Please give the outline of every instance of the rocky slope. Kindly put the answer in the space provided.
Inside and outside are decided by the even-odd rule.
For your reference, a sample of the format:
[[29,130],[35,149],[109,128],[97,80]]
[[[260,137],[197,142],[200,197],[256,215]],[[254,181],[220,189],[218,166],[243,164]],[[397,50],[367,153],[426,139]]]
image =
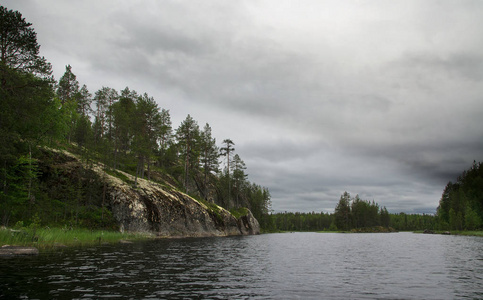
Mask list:
[[[106,174],[101,165],[94,165],[91,169],[101,178],[106,181],[106,198],[113,215],[119,224],[120,231],[141,232],[151,232],[164,237],[191,237],[214,236],[246,235],[259,234],[260,230],[259,223],[248,209],[247,214],[237,219],[228,211],[212,203],[204,204],[185,194],[180,192],[167,183],[164,185],[138,178],[134,185],[135,177],[121,171],[109,172],[114,175]],[[69,158],[70,164],[81,164],[78,158],[72,154],[64,151],[62,154]]]

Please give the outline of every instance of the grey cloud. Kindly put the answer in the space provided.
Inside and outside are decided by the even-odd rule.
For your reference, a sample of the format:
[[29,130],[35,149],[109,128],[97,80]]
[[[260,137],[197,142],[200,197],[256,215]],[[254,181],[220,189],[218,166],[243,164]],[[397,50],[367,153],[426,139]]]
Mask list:
[[214,50],[209,44],[200,37],[188,36],[184,33],[171,28],[166,28],[165,24],[160,23],[154,24],[138,24],[135,20],[127,19],[128,20],[117,25],[122,28],[122,37],[117,36],[113,37],[111,43],[117,48],[123,48],[128,51],[137,50],[146,56],[152,57],[154,59],[158,53],[173,53],[177,56],[188,55],[201,55]]
[[278,163],[282,162],[287,163],[296,160],[307,159],[318,154],[322,146],[318,143],[314,142],[313,143],[291,140],[288,138],[282,138],[274,140],[269,138],[265,143],[261,144],[257,142],[251,142],[242,145],[242,149],[245,155],[253,159],[259,159],[271,163]]
[[409,70],[414,74],[420,74],[426,76],[438,76],[445,75],[449,78],[459,80],[462,78],[475,81],[481,81],[483,78],[483,55],[479,53],[457,52],[445,55],[426,52],[411,52],[405,54],[403,58],[397,62],[399,68],[405,68]]

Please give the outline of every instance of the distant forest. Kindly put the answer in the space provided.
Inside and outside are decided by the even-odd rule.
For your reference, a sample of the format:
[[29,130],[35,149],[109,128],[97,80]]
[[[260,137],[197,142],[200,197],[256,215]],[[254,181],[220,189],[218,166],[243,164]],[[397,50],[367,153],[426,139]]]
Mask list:
[[481,163],[476,163],[458,177],[455,183],[450,182],[445,186],[436,215],[390,214],[384,206],[343,193],[333,213],[271,213],[271,197],[268,189],[249,181],[245,163],[236,152],[234,142],[226,137],[218,146],[209,123],[202,126],[188,114],[177,128],[173,127],[168,109],[160,108],[154,98],[145,93],[139,93],[127,87],[119,91],[105,86],[93,93],[79,83],[70,65],[66,66],[64,75],[57,81],[53,78],[51,64],[40,54],[35,31],[19,12],[0,7],[0,223],[7,226],[22,222],[35,222],[44,224],[113,227],[113,222],[102,198],[102,178],[96,178],[87,170],[78,170],[68,178],[60,169],[46,165],[57,163],[45,149],[67,149],[81,157],[85,163],[102,162],[107,172],[119,177],[118,169],[133,175],[137,179],[131,184],[136,185],[139,178],[168,183],[199,200],[214,203],[233,211],[243,207],[249,208],[266,231],[288,231],[353,230],[358,228],[391,227],[397,230],[479,230],[483,224],[483,168]]
[[57,169],[46,174],[45,160],[52,159],[43,149],[47,147],[68,150],[80,156],[85,163],[100,162],[104,164],[107,172],[116,176],[116,170],[122,170],[135,176],[134,186],[139,178],[169,183],[199,200],[215,203],[230,210],[248,207],[259,220],[270,211],[270,194],[268,189],[249,181],[244,161],[236,152],[234,142],[227,137],[218,147],[209,124],[201,126],[189,114],[176,129],[172,126],[169,110],[158,106],[154,98],[145,93],[139,93],[127,87],[120,91],[105,86],[92,94],[85,85],[80,84],[70,65],[66,66],[65,72],[58,82],[53,78],[51,64],[40,54],[35,31],[19,12],[0,6],[0,183],[0,220],[3,225],[12,225],[20,221],[28,222],[34,218],[46,224],[57,223],[92,224],[91,219],[103,218],[108,214],[97,192],[102,190],[98,182],[85,183],[90,175],[77,172],[74,178],[65,176]]
[[370,232],[379,231],[385,229],[404,231],[422,230],[427,229],[432,230],[436,229],[436,216],[425,214],[408,214],[404,213],[394,214],[389,213],[385,207],[380,207],[376,202],[372,201],[362,200],[358,195],[351,197],[349,193],[344,192],[341,196],[335,208],[334,213],[315,212],[307,213],[296,213],[288,212],[273,214],[270,216],[267,229],[286,231],[345,231],[364,232],[364,228]]
[[290,231],[356,231],[361,228],[388,227],[400,231],[431,230],[447,231],[452,230],[477,230],[483,228],[483,164],[474,162],[471,168],[465,171],[457,178],[456,183],[449,182],[445,187],[435,215],[425,214],[407,214],[402,212],[397,214],[389,213],[385,207],[380,207],[377,203],[360,199],[357,195],[353,198],[346,192],[341,196],[333,214],[321,212],[301,213],[286,212],[270,215],[265,224],[266,228],[273,230]]

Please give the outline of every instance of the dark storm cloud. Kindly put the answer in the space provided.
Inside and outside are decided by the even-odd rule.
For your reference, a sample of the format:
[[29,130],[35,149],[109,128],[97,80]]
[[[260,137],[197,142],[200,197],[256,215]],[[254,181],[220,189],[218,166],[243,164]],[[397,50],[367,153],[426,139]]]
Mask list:
[[279,211],[332,211],[343,191],[375,201],[394,212],[434,212],[445,184],[470,166],[473,160],[483,161],[483,15],[483,4],[478,1],[374,1],[357,2],[339,1],[201,1],[16,1],[6,0],[7,8],[17,9],[35,26],[42,52],[53,65],[56,79],[63,74],[65,65],[71,64],[81,84],[85,82],[92,93],[103,85],[120,89],[127,86],[140,92],[147,92],[172,113],[174,128],[189,113],[201,124],[210,123],[218,142],[230,137],[235,143],[236,151],[247,164],[249,180],[270,188],[274,210]]

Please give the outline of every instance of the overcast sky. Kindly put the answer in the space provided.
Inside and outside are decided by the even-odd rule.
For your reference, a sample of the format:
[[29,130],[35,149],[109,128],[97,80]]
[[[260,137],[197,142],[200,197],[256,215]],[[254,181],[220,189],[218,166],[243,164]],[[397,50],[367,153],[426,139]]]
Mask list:
[[387,207],[390,212],[434,213],[445,185],[471,166],[473,160],[483,161],[483,1],[315,1],[153,1],[120,1],[2,0],[3,6],[18,11],[34,26],[42,54],[52,63],[56,80],[60,79],[68,63],[81,85],[85,83],[92,94],[104,85],[119,90],[127,87],[154,97],[161,108],[169,109],[175,129],[189,113],[202,127],[209,122],[219,146],[224,138],[234,140],[236,152],[246,163],[250,181],[269,188],[274,211],[332,211],[344,191]]

